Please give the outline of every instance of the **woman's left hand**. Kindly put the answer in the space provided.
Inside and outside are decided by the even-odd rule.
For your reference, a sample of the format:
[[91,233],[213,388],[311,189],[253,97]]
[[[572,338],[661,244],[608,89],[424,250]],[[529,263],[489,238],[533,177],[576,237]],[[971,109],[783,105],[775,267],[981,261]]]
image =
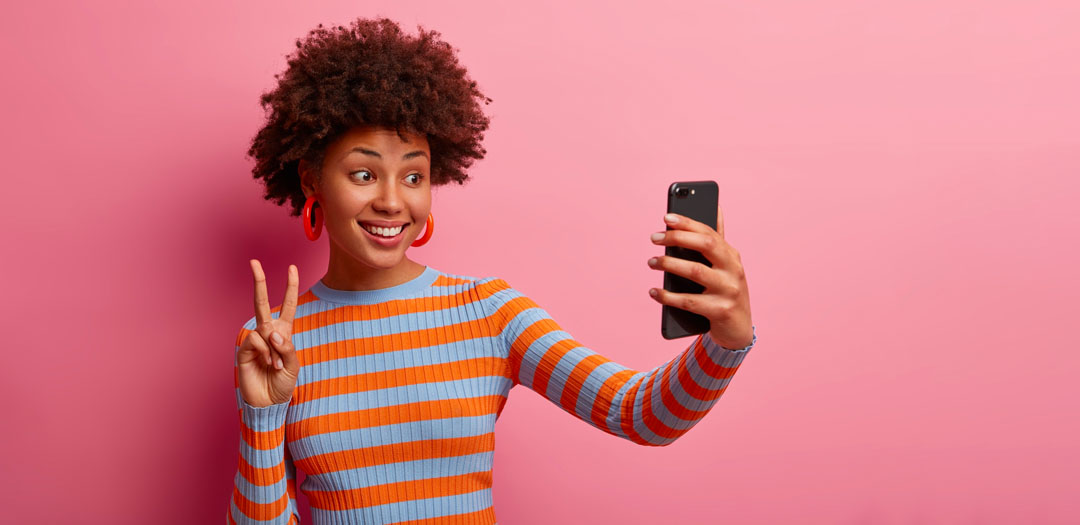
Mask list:
[[701,222],[676,214],[666,214],[665,221],[672,230],[652,234],[654,244],[666,246],[676,246],[701,252],[712,264],[712,268],[699,262],[663,255],[650,259],[649,264],[651,268],[668,272],[692,280],[704,286],[705,290],[700,294],[676,293],[660,288],[650,288],[650,295],[660,303],[702,315],[710,320],[710,335],[717,344],[730,349],[740,349],[750,344],[753,337],[753,330],[748,289],[744,270],[739,252],[725,240],[722,211],[718,208],[717,230]]

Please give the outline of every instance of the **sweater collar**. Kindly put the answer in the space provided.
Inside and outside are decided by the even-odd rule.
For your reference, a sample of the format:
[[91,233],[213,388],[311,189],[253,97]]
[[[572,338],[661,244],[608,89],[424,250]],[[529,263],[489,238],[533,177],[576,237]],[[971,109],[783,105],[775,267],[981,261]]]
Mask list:
[[432,285],[438,276],[439,272],[430,266],[426,266],[424,271],[418,276],[401,284],[385,288],[370,290],[341,290],[330,288],[324,284],[320,278],[310,289],[318,299],[331,302],[346,304],[372,304],[389,300],[404,298]]

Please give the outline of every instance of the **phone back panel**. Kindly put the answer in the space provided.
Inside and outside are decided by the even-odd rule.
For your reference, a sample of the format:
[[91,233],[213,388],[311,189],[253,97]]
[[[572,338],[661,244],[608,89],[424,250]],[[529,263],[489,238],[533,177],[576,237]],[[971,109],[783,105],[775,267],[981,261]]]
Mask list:
[[[718,185],[713,181],[672,182],[668,191],[667,211],[691,218],[707,225],[715,230],[718,210]],[[707,318],[696,313],[662,304],[661,332],[664,339],[674,339],[708,332],[711,324]],[[676,293],[702,293],[705,287],[692,280],[664,271],[664,289]],[[711,262],[698,251],[676,246],[666,246],[665,255],[695,261],[712,267]],[[681,190],[686,190],[684,195],[680,195]],[[669,231],[674,228],[666,227]]]

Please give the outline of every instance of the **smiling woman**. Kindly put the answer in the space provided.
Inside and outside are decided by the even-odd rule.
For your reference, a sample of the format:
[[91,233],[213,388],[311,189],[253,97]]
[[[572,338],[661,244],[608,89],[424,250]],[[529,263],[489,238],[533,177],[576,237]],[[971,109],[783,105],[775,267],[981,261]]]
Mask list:
[[[668,445],[689,430],[716,404],[750,348],[726,349],[709,334],[698,335],[678,356],[646,372],[616,364],[573,339],[538,304],[500,278],[454,275],[411,260],[404,254],[423,230],[425,243],[433,230],[431,186],[468,180],[464,169],[486,152],[479,146],[488,122],[478,102],[486,101],[435,31],[407,37],[391,20],[357,20],[350,28],[318,29],[301,43],[277,89],[262,98],[271,111],[267,125],[259,131],[249,153],[256,158],[255,177],[265,182],[267,199],[291,200],[294,216],[304,211],[303,229],[315,241],[324,222],[331,251],[326,275],[300,293],[298,268],[290,266],[285,298],[271,309],[261,263],[251,259],[256,314],[242,326],[235,341],[234,381],[241,432],[239,461],[227,514],[229,524],[298,523],[296,467],[308,475],[299,489],[309,497],[314,524],[385,523],[496,523],[492,494],[495,423],[513,386],[522,384],[598,430],[643,445]],[[726,286],[727,294],[740,295],[738,286]],[[314,233],[309,218],[317,209]]]

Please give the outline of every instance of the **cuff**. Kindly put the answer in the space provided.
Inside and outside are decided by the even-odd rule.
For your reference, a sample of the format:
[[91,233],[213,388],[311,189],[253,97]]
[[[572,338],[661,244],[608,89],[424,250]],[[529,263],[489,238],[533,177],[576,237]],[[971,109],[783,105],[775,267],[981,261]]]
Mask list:
[[277,404],[261,407],[252,406],[242,399],[240,399],[241,408],[240,413],[241,421],[250,429],[255,431],[262,432],[280,429],[285,424],[287,413],[291,400]]
[[745,347],[737,349],[728,348],[718,344],[713,340],[710,333],[706,332],[703,336],[703,342],[708,349],[719,349],[730,352],[746,353],[755,345],[757,340],[756,331],[756,326],[752,325],[752,341]]

